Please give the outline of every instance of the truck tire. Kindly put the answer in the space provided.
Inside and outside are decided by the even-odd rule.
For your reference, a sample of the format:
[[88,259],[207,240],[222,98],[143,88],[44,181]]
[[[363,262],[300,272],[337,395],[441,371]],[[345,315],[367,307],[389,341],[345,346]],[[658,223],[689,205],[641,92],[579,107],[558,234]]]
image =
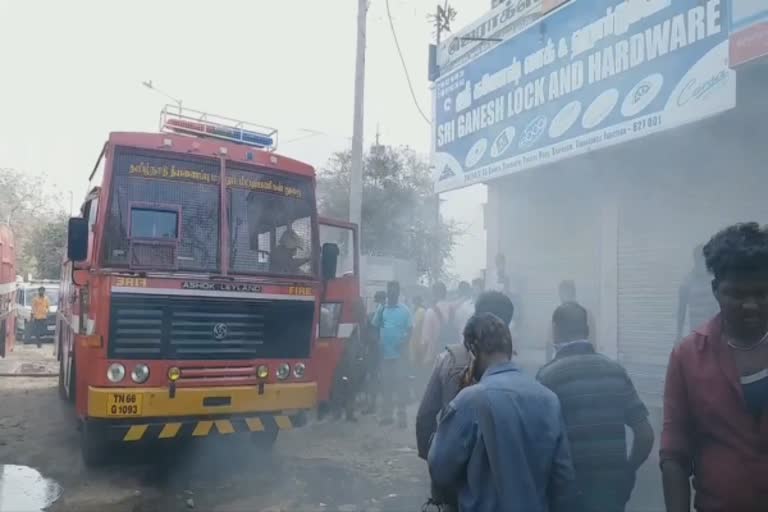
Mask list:
[[87,421],[83,421],[81,425],[80,434],[81,455],[84,463],[88,468],[97,468],[107,463],[109,459],[109,442],[102,433],[96,429]]

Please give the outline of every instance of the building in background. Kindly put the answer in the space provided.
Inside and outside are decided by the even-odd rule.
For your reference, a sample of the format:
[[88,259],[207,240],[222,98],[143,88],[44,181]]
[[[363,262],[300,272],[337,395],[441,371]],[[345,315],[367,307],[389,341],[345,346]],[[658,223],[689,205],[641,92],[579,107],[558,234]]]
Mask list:
[[730,0],[689,0],[640,2],[571,0],[556,10],[541,13],[533,21],[471,59],[441,73],[434,86],[433,158],[435,186],[438,193],[484,182],[489,187],[486,214],[488,269],[498,254],[505,254],[508,272],[520,285],[522,331],[516,343],[523,359],[543,362],[552,313],[558,303],[557,286],[564,278],[576,281],[580,302],[592,312],[603,351],[623,362],[650,405],[659,404],[668,354],[675,341],[678,288],[690,269],[692,250],[724,226],[740,221],[768,222],[768,203],[764,199],[768,146],[761,139],[768,106],[764,88],[768,74],[768,65],[759,47],[737,62],[750,62],[747,66],[731,68],[730,14],[749,12],[747,27],[762,27],[760,20],[768,19],[764,2]]

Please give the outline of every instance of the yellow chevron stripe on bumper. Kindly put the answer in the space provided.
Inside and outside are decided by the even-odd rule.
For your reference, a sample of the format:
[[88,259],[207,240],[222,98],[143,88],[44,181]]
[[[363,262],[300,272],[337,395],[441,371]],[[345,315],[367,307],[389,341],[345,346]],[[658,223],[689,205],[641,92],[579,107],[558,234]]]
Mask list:
[[178,433],[181,428],[182,424],[177,422],[172,423],[168,423],[164,425],[158,437],[160,439],[171,439],[175,437]]
[[200,420],[190,419],[185,421],[163,422],[162,421],[142,424],[108,424],[103,426],[106,430],[111,431],[111,439],[133,442],[155,440],[163,440],[190,437],[205,437],[215,435],[229,435],[238,433],[259,432],[293,429],[295,424],[299,424],[303,421],[301,415],[292,417],[285,415],[263,415],[251,417],[235,417],[223,419]]
[[125,441],[137,441],[141,439],[144,435],[148,429],[148,425],[134,425],[129,427],[128,431],[125,435],[123,439]]

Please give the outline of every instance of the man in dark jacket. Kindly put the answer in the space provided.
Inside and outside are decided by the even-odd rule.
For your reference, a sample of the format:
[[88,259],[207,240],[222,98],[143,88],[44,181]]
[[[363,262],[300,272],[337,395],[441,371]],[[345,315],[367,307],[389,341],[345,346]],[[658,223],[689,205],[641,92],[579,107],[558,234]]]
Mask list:
[[[462,343],[446,346],[438,356],[426,389],[418,410],[416,422],[416,432],[419,457],[426,460],[429,449],[430,440],[436,430],[437,424],[437,417],[441,410],[453,400],[462,388],[462,380],[465,375],[469,362],[469,354]],[[501,292],[495,291],[490,291],[481,294],[477,299],[475,305],[475,314],[486,313],[492,313],[508,325],[512,320],[514,312],[514,307],[508,296]]]
[[428,456],[430,476],[437,487],[456,491],[459,512],[573,512],[573,470],[559,402],[555,394],[522,372],[511,360],[513,347],[509,327],[494,314],[484,313],[471,318],[464,331],[464,346],[472,355],[471,373],[477,383],[463,389],[442,413]]
[[[431,440],[437,429],[437,418],[440,413],[458,394],[462,388],[472,383],[471,377],[468,373],[470,360],[469,353],[462,343],[447,346],[438,356],[417,413],[416,430],[418,456],[427,461]],[[475,305],[476,313],[493,313],[507,325],[513,320],[514,307],[508,296],[499,291],[490,291],[481,294],[477,299]],[[432,497],[435,502],[445,505],[448,510],[456,510],[456,495],[448,490],[440,489],[432,485]]]

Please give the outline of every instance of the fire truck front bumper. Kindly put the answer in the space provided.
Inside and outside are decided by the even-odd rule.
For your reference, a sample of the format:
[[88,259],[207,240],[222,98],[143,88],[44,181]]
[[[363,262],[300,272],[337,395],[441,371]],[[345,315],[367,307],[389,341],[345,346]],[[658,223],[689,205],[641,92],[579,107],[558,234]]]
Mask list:
[[179,388],[172,394],[168,388],[108,388],[88,387],[88,416],[86,420],[91,430],[100,430],[106,438],[128,442],[235,434],[241,432],[273,432],[302,426],[306,421],[306,411],[315,406],[317,397],[316,383],[267,384],[260,393],[258,387]]

